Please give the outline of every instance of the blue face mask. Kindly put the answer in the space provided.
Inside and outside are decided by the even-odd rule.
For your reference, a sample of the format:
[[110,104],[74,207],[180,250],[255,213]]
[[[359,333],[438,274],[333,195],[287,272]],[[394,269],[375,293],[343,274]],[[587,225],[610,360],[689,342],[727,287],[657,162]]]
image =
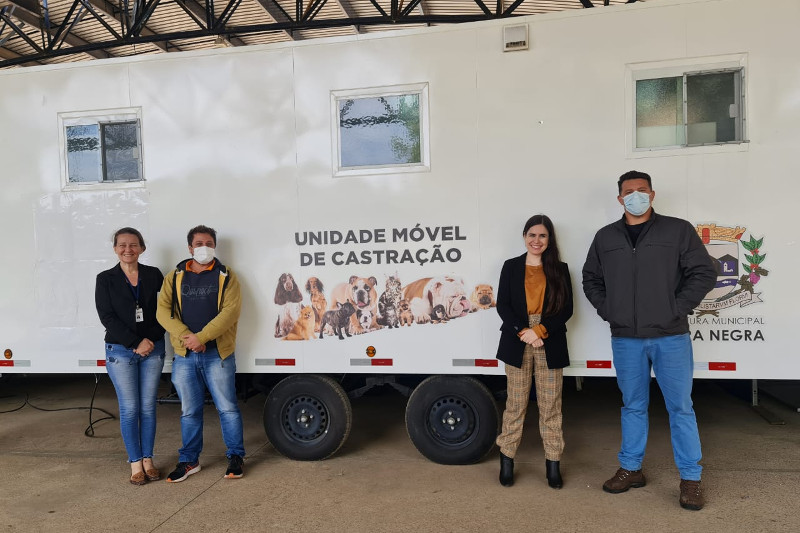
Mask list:
[[641,216],[650,208],[650,198],[649,194],[637,191],[634,191],[623,198],[625,209],[631,214],[635,216]]

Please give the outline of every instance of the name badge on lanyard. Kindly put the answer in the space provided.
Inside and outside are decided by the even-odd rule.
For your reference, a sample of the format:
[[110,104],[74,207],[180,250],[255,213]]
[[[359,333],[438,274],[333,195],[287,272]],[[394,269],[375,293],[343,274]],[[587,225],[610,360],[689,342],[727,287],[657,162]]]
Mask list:
[[138,282],[136,287],[133,287],[129,281],[126,275],[126,281],[133,295],[136,302],[135,313],[135,322],[139,323],[144,321],[144,315],[143,310],[139,304],[139,300],[141,280]]

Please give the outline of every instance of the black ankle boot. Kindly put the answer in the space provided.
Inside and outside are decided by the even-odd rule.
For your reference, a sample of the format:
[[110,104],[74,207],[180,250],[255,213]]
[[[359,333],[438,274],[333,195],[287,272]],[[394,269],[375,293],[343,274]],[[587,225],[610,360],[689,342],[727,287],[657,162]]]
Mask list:
[[563,481],[560,472],[560,462],[556,461],[546,460],[546,476],[548,481],[548,485],[552,488],[559,489],[563,487]]
[[502,485],[507,487],[512,486],[514,482],[513,475],[514,462],[513,459],[508,457],[501,453],[500,456],[500,462],[501,466],[500,471],[499,480]]

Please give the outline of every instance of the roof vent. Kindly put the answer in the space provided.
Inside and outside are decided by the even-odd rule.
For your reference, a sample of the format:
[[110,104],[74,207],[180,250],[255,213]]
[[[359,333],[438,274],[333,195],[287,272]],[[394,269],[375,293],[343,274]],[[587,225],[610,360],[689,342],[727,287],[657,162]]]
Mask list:
[[529,48],[528,35],[528,27],[525,23],[520,25],[506,26],[503,27],[503,52],[522,50],[526,50]]

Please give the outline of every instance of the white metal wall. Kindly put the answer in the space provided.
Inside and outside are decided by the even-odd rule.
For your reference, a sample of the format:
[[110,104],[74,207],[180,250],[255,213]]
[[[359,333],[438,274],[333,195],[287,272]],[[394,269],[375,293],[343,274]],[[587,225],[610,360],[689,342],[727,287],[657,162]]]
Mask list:
[[[756,286],[763,302],[721,311],[718,318],[756,318],[756,325],[697,324],[703,340],[694,342],[698,377],[800,378],[791,329],[798,316],[792,266],[800,260],[791,216],[796,208],[800,106],[799,37],[794,27],[800,8],[795,0],[774,0],[767,5],[749,0],[667,0],[658,2],[514,19],[529,26],[530,50],[502,53],[502,22],[210,52],[174,54],[0,72],[0,151],[5,255],[1,263],[0,347],[15,352],[2,372],[94,372],[103,356],[102,333],[93,304],[94,275],[116,263],[109,241],[112,231],[125,224],[141,228],[149,244],[142,261],[166,271],[186,255],[186,229],[202,222],[219,230],[218,256],[241,276],[244,302],[237,351],[239,371],[392,372],[450,373],[501,372],[502,368],[453,367],[453,359],[494,358],[499,321],[494,311],[482,311],[442,324],[372,332],[346,340],[281,341],[273,336],[277,310],[272,301],[278,276],[290,271],[301,284],[311,275],[322,278],[329,290],[352,275],[376,277],[382,290],[384,275],[397,274],[404,283],[432,275],[457,274],[468,284],[496,283],[503,259],[522,253],[521,228],[528,215],[543,211],[555,220],[564,258],[571,266],[577,313],[569,324],[573,375],[609,375],[613,370],[587,367],[586,361],[610,361],[609,331],[582,295],[579,273],[594,231],[622,215],[614,185],[620,173],[636,168],[653,175],[657,211],[702,223],[747,227],[746,234],[764,238],[768,275]],[[736,55],[746,64],[747,144],[641,153],[631,151],[631,72],[643,64],[714,61]],[[418,83],[429,83],[431,172],[332,179],[330,91]],[[141,107],[145,187],[120,190],[62,191],[57,113]],[[459,226],[462,257],[459,263],[301,267],[295,231]],[[711,340],[713,332],[744,330],[760,330],[763,341]],[[359,367],[368,345],[393,364],[385,367]],[[292,359],[295,367],[279,368],[257,360]],[[736,370],[711,370],[708,363],[735,363]],[[449,245],[453,243],[427,241],[392,247]]]

